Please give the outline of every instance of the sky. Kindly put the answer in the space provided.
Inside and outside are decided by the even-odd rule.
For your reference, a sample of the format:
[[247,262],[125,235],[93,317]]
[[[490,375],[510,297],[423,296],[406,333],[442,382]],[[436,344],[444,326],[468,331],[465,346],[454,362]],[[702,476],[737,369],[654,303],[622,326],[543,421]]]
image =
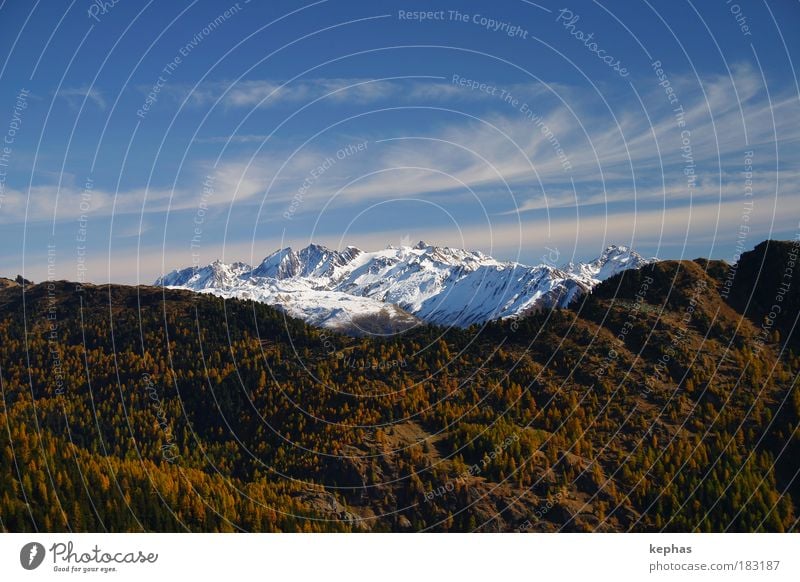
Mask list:
[[669,1],[536,3],[525,0],[488,2],[216,1],[5,1],[0,11],[0,276],[150,284],[163,272],[217,260],[256,263],[278,248],[315,243],[372,250],[420,241],[483,251],[497,258],[531,264],[593,259],[609,244],[629,245],[644,255],[668,259],[710,257],[735,262],[738,253],[767,238],[790,239],[800,234],[800,61],[800,2]]

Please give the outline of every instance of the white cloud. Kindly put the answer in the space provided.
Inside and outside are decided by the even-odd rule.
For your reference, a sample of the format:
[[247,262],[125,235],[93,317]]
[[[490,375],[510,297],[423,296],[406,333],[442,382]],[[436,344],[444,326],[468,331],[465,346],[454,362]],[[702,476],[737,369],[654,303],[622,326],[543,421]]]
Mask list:
[[58,91],[57,95],[67,101],[72,107],[79,108],[83,106],[84,102],[88,101],[92,102],[102,110],[106,110],[106,102],[101,92],[96,88],[83,87],[81,88],[65,88]]
[[86,190],[71,186],[39,185],[30,187],[29,192],[11,188],[5,189],[0,212],[0,224],[18,224],[26,220],[34,222],[74,220],[82,215],[93,216],[108,216],[112,214],[138,214],[142,212],[164,212],[169,208],[176,210],[196,207],[196,200],[185,191],[155,188],[137,188],[116,193],[98,188]]
[[[334,92],[337,99],[356,98],[363,100],[433,98],[445,101],[466,98],[498,101],[482,119],[453,115],[441,116],[446,122],[414,129],[373,129],[367,150],[337,162],[306,190],[296,212],[315,216],[344,187],[331,206],[361,208],[366,204],[397,198],[448,199],[457,204],[471,198],[470,188],[480,202],[492,203],[492,214],[505,224],[519,210],[526,230],[535,230],[540,239],[542,210],[574,207],[581,211],[581,232],[598,233],[607,209],[618,222],[601,227],[625,233],[627,225],[647,219],[647,236],[659,231],[652,209],[662,202],[669,208],[668,224],[684,212],[740,205],[744,151],[754,149],[754,188],[757,200],[773,200],[781,221],[795,210],[791,197],[800,185],[800,174],[797,170],[800,108],[795,96],[773,92],[771,106],[756,71],[744,65],[733,68],[733,79],[717,75],[703,78],[707,101],[687,76],[672,79],[682,104],[699,177],[696,187],[690,194],[683,171],[681,132],[661,87],[653,83],[642,97],[648,108],[646,116],[638,103],[612,98],[620,126],[592,97],[574,89],[563,90],[575,114],[549,97],[541,86],[518,84],[512,93],[535,96],[526,103],[540,116],[540,125],[512,106],[493,97],[455,87],[448,81],[391,81],[372,83],[356,79],[326,79],[293,83],[274,94],[281,100],[298,102]],[[280,216],[309,174],[343,144],[317,143],[296,152],[284,141],[271,145],[255,158],[231,156],[212,169],[202,163],[193,181],[174,191],[154,189],[148,192],[145,213],[196,209],[202,194],[202,181],[208,172],[214,176],[214,194],[206,201],[211,206],[241,205],[254,209],[265,202],[264,216]],[[75,218],[81,193],[77,188],[33,187],[28,219],[53,219],[56,192],[59,199],[57,218]],[[231,106],[253,107],[281,83],[253,81],[239,84],[225,96]],[[9,189],[0,212],[1,223],[22,221],[27,194]],[[136,187],[117,196],[116,213],[140,213],[145,191]],[[113,208],[114,192],[97,189],[92,202],[92,213],[109,214]],[[221,98],[226,84],[205,84],[195,97],[200,100]],[[369,248],[406,235],[409,227],[401,226],[396,233],[375,232]],[[465,245],[486,248],[480,231],[469,225]],[[266,136],[255,134],[231,138],[243,142],[262,142]],[[428,236],[435,241],[442,233],[434,229]],[[741,102],[737,102],[731,90],[734,82]],[[504,231],[504,242],[513,234],[513,229]],[[560,225],[561,232],[570,228],[569,221]],[[228,138],[205,138],[214,143]]]
[[265,134],[240,134],[242,135],[224,136],[213,136],[201,138],[195,138],[193,143],[200,143],[198,144],[208,143],[212,144],[217,143],[223,144],[234,143],[263,143],[270,137]]
[[366,79],[349,79],[327,78],[300,80],[290,82],[270,80],[247,80],[235,82],[208,82],[192,89],[184,86],[177,89],[185,94],[188,92],[189,101],[201,105],[211,105],[217,103],[227,107],[271,107],[279,104],[307,102],[322,97],[335,102],[367,103],[395,96],[402,90],[402,85],[393,81],[386,81]]
[[486,91],[476,90],[454,84],[449,77],[415,77],[373,79],[365,78],[316,78],[285,81],[269,79],[229,81],[207,81],[195,87],[176,85],[166,89],[173,95],[196,105],[210,106],[214,104],[238,108],[271,107],[282,104],[303,104],[318,99],[324,99],[326,105],[337,104],[361,104],[383,102],[423,105],[427,103],[452,103],[476,101],[499,101],[500,88],[519,98],[532,99],[546,95],[548,87],[566,93],[572,90],[560,84],[527,83],[497,84],[489,80],[478,80],[498,89],[497,95],[491,96]]

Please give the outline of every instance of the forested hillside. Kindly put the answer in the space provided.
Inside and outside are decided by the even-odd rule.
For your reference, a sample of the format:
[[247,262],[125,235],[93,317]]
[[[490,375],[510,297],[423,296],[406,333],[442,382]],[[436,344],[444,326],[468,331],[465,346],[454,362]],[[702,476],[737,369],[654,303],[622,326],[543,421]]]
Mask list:
[[[783,531],[797,529],[800,395],[796,385],[800,362],[795,330],[800,281],[794,281],[777,301],[783,272],[796,260],[796,245],[772,241],[745,255],[737,268],[718,261],[665,261],[613,276],[568,309],[549,310],[466,330],[422,327],[389,338],[353,338],[312,328],[262,304],[150,287],[84,286],[63,282],[29,285],[6,280],[0,287],[0,453],[0,528],[9,531]],[[771,317],[773,303],[785,307]]]

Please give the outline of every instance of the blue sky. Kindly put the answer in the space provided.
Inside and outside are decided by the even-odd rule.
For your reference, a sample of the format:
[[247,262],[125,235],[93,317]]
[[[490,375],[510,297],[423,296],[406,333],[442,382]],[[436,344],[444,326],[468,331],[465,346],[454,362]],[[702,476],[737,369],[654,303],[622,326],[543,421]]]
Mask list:
[[[792,238],[798,234],[800,217],[798,46],[799,2],[526,2],[243,2],[4,2],[0,7],[0,132],[6,148],[0,152],[0,275],[149,283],[164,271],[217,259],[256,262],[279,247],[311,243],[374,249],[416,240],[482,250],[496,257],[533,264],[557,250],[557,263],[593,258],[609,243],[629,244],[644,254],[668,258],[710,256],[731,261],[739,247],[751,248],[765,238]],[[415,12],[432,12],[422,22]]]

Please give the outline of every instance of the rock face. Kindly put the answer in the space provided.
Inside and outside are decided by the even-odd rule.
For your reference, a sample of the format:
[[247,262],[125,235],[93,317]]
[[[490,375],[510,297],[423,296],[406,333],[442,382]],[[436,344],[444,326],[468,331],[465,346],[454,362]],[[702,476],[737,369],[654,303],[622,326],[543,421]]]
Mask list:
[[357,334],[393,333],[423,323],[462,327],[520,315],[536,308],[564,307],[605,279],[628,269],[638,268],[656,259],[646,259],[626,247],[612,245],[591,263],[569,264],[560,269],[549,265],[527,266],[519,263],[499,261],[480,252],[430,245],[421,241],[417,245],[367,252],[351,246],[340,251],[313,244],[298,251],[288,248],[274,252],[255,267],[240,262],[229,264],[216,261],[204,267],[176,270],[158,279],[156,285],[259,301],[279,307],[288,314],[315,325]]
[[721,293],[736,310],[746,315],[761,327],[765,336],[778,332],[781,337],[794,343],[800,342],[800,330],[796,323],[797,315],[800,310],[800,295],[791,291],[798,287],[797,266],[800,261],[800,240],[790,241],[766,240],[750,251],[743,253],[737,263],[729,268],[721,285]]

